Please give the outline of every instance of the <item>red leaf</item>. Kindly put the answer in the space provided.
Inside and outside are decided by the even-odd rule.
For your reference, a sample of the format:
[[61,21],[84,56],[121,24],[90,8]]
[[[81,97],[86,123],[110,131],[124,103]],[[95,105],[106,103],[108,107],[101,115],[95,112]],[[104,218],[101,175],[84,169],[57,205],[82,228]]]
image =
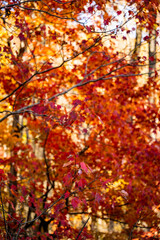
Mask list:
[[44,114],[46,110],[47,112],[48,108],[47,106],[43,106],[37,105],[32,108],[32,109],[35,113],[40,114]]
[[71,201],[71,203],[74,209],[76,209],[81,202],[81,200],[76,197],[74,197]]
[[[0,169],[0,174],[4,174],[4,170],[2,169]],[[2,160],[2,159],[1,158],[1,160]],[[3,161],[4,161],[4,160],[3,159]]]
[[158,71],[155,70],[155,77],[159,76],[158,75]]
[[95,199],[99,204],[102,198],[100,194],[98,193],[96,193],[95,198]]
[[90,32],[91,32],[91,28],[87,26],[86,27],[87,31]]
[[15,191],[17,190],[17,186],[13,185],[11,185],[11,189]]
[[152,57],[149,57],[150,62],[151,61],[155,61],[155,60],[154,56],[150,56]]
[[85,163],[83,162],[81,162],[80,165],[82,170],[86,173],[88,173],[88,169]]
[[80,179],[78,183],[78,187],[80,188],[84,188],[86,184],[87,183],[85,179]]
[[64,163],[62,167],[66,167],[71,165],[73,162],[74,161],[70,161],[66,163]]
[[25,196],[26,196],[28,192],[25,186],[22,186],[22,195]]
[[149,36],[145,36],[143,39],[144,41],[145,39],[145,41],[149,39]]
[[90,172],[92,172],[92,170],[88,165],[83,162],[80,163],[81,168],[84,172],[88,174]]
[[19,200],[21,203],[24,202],[24,197],[20,196],[20,199]]
[[87,41],[86,40],[82,40],[82,44],[86,44]]
[[5,178],[5,174],[3,170],[1,168],[0,171],[0,181],[4,180]]
[[21,41],[24,41],[25,39],[23,32],[22,34],[21,32],[18,36]]
[[117,15],[120,15],[122,12],[123,11],[117,11]]
[[129,15],[133,15],[134,14],[133,11],[130,10],[128,11]]
[[70,196],[70,192],[68,190],[64,195],[65,200],[66,199]]
[[13,201],[8,200],[9,204],[11,205],[13,210],[15,211],[15,208],[12,202]]
[[5,46],[3,48],[4,53],[5,52],[9,52],[9,48]]
[[93,7],[89,7],[88,10],[89,13],[92,13],[93,11]]
[[74,111],[73,110],[70,114],[70,118],[73,120],[76,120],[77,116],[77,113]]
[[83,129],[83,133],[86,134],[88,133],[88,130],[87,129]]
[[104,25],[108,25],[110,21],[110,19],[105,19],[104,21]]
[[75,108],[77,105],[81,105],[81,101],[78,99],[76,100],[74,100],[72,104],[73,104]]
[[13,34],[12,36],[10,36],[9,40],[10,42],[13,38]]
[[55,208],[55,213],[58,213],[64,206],[64,202],[60,202],[62,203],[57,204]]
[[69,186],[72,180],[72,174],[69,172],[65,177],[64,175],[63,181],[65,185],[65,186]]

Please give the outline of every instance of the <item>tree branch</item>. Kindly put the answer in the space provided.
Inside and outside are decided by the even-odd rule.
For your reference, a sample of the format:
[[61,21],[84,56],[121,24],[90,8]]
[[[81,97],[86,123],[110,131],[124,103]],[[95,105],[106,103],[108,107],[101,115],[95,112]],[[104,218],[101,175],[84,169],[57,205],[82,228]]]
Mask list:
[[76,238],[76,240],[79,238],[84,228],[87,224],[90,218],[90,215],[84,224]]
[[3,202],[1,190],[1,186],[0,189],[0,198],[2,206],[2,210],[4,223],[6,234],[6,239],[8,239],[8,235],[9,235],[7,228],[8,228],[7,225],[7,223],[5,217],[5,212]]

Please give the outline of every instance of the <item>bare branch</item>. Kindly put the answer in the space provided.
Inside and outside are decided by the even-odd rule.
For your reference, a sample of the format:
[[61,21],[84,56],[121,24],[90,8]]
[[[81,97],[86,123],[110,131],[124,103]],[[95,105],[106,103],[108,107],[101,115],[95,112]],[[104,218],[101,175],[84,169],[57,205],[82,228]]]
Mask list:
[[[111,73],[109,73],[99,78],[90,80],[86,82],[81,82],[77,84],[76,84],[68,89],[63,91],[60,93],[58,93],[48,99],[48,101],[52,101],[54,99],[58,97],[66,94],[72,90],[76,88],[84,86],[90,83],[92,83],[100,81],[109,80],[115,78],[126,77],[139,76],[148,75],[148,72],[144,73],[134,74],[127,74],[113,75],[109,77],[105,77]],[[0,123],[1,122],[10,116],[13,115],[19,114],[27,112],[27,109],[31,108],[38,105],[39,104],[41,103],[39,102],[31,105],[29,105],[24,107],[16,111],[12,112],[11,112],[2,118],[0,119]],[[158,70],[156,71],[159,72],[160,70],[160,69]]]
[[76,238],[76,240],[79,238],[84,228],[87,224],[90,218],[90,215],[84,224]]
[[32,220],[31,221],[27,221],[23,223],[22,222],[16,235],[16,236],[15,240],[17,240],[19,235],[22,230],[21,226],[22,227],[24,228],[26,224],[28,224],[34,222],[38,219],[50,209],[57,203],[64,198],[64,194],[59,198],[46,209],[45,210],[40,213],[42,214],[40,214]]
[[19,5],[27,3],[32,2],[41,2],[41,0],[27,0],[25,1],[16,3],[5,5],[1,7],[0,8],[1,9],[12,8],[10,7],[21,6]]
[[0,198],[2,206],[3,217],[4,223],[6,233],[6,237],[8,240],[8,236],[9,234],[7,229],[7,227],[8,229],[7,224],[5,217],[5,212],[3,202],[1,190],[1,186],[0,189]]
[[72,57],[63,61],[60,65],[53,67],[50,68],[40,72],[36,71],[31,77],[21,84],[16,88],[9,94],[5,97],[0,100],[1,103],[3,101],[10,97],[22,87],[23,87],[33,79],[33,77],[35,77],[37,75],[43,74],[53,70],[57,69],[61,67],[66,63],[74,59],[78,56],[81,55],[92,48],[93,47],[94,47],[96,43],[100,42],[101,38],[98,38],[96,42],[88,47],[89,48],[84,49],[82,52],[78,53]]

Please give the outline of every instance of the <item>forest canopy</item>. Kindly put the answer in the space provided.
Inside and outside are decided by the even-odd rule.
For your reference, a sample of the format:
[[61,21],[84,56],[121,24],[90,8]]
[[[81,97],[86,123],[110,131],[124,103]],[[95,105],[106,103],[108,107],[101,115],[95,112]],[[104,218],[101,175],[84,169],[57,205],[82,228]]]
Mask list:
[[160,239],[160,233],[160,101],[160,46],[160,5],[158,0],[131,0],[125,1],[105,0],[8,0],[0,2],[0,145],[0,239],[20,239],[24,240],[41,239],[93,239],[102,240],[113,239],[122,240],[131,239],[135,240]]

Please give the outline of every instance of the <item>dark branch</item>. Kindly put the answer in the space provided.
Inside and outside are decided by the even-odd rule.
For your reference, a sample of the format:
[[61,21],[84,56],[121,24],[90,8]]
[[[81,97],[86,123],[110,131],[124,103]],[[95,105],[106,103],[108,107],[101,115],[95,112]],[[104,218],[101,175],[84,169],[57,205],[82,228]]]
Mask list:
[[90,215],[84,224],[76,238],[76,240],[79,238],[84,228],[87,224],[90,218]]

